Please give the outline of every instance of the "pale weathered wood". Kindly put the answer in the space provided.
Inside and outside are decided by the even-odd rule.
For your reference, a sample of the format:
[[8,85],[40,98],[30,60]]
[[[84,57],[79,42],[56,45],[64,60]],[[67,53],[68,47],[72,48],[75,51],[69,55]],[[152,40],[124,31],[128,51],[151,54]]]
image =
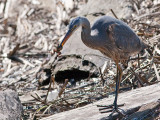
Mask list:
[[[145,104],[158,101],[159,98],[160,100],[160,83],[157,83],[157,84],[145,87],[144,87],[137,89],[122,93],[119,94],[118,103],[118,104],[122,104],[125,103],[125,106],[121,107],[122,109],[126,111],[130,109],[136,108]],[[106,98],[97,102],[79,108],[64,112],[53,115],[52,116],[41,119],[42,120],[96,120],[101,119],[108,116],[111,113],[105,113],[101,114],[99,111],[99,110],[96,105],[108,105],[113,103],[114,97],[110,97],[112,98]]]

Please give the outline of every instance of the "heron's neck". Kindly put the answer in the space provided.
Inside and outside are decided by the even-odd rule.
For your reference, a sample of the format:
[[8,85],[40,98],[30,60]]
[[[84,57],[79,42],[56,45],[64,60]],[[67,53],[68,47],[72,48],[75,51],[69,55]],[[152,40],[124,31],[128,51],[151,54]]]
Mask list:
[[96,49],[96,45],[95,42],[96,42],[93,38],[95,37],[91,36],[91,32],[90,23],[87,18],[83,17],[81,17],[81,23],[82,27],[81,38],[84,44],[89,47],[93,49]]
[[81,18],[82,32],[83,32],[89,35],[90,35],[91,32],[90,23],[87,18],[83,17],[81,17]]

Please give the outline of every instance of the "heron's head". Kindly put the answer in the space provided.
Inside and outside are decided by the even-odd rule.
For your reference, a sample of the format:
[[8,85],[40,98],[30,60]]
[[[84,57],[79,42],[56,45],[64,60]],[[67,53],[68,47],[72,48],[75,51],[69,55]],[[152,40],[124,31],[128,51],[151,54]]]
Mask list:
[[74,32],[78,29],[81,24],[81,17],[76,17],[78,18],[75,18],[72,20],[71,21],[69,24],[69,27],[67,32],[61,43],[59,44],[58,48],[61,49],[62,49],[62,48],[65,43]]

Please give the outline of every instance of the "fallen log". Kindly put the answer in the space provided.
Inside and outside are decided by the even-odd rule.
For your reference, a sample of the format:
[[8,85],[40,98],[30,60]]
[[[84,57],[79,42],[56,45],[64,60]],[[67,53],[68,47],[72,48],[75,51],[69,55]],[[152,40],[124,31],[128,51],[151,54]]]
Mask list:
[[[160,103],[158,100],[160,99],[160,83],[159,83],[152,85],[136,89],[127,92],[121,93],[119,94],[118,103],[119,104],[126,104],[120,109],[123,109],[128,116],[125,118],[128,120],[135,119],[133,118],[137,119],[137,120],[142,118],[142,120],[145,115],[149,115],[152,117],[154,117],[154,112],[159,111],[158,115],[160,115]],[[43,120],[85,120],[96,120],[101,119],[101,120],[105,119],[105,120],[109,119],[107,120],[111,119],[108,117],[110,113],[105,113],[101,114],[97,105],[109,105],[113,103],[114,99],[113,95],[112,97],[103,99],[99,101],[92,104],[86,105],[86,106],[75,109],[52,115],[53,116],[46,117],[40,120]],[[112,120],[118,118],[118,115],[115,115]],[[127,114],[129,113],[130,115]],[[157,110],[158,108],[159,110]],[[152,110],[152,114],[151,112]],[[137,115],[138,113],[138,117]],[[146,106],[148,107],[145,107]],[[139,114],[140,113],[142,114]],[[137,117],[139,118],[136,118]]]

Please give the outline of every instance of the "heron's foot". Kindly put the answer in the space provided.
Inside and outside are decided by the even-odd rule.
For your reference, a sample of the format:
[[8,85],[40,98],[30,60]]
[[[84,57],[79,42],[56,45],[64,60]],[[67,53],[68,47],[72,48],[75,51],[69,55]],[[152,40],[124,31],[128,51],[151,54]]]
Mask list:
[[[125,114],[123,110],[118,107],[124,106],[124,104],[116,105],[118,104],[113,104],[111,105],[98,105],[96,106],[100,108],[99,109],[100,113],[106,113],[111,112],[110,116],[111,116],[115,113],[117,113],[123,116],[125,116]],[[106,111],[106,109],[107,109],[107,110]]]

